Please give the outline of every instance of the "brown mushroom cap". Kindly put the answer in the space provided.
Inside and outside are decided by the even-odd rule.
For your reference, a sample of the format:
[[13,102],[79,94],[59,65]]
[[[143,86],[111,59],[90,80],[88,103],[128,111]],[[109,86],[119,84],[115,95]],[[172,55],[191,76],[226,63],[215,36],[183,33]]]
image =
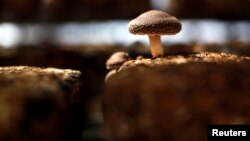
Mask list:
[[155,10],[151,10],[149,11],[144,13],[139,16],[131,21],[128,26],[130,32],[134,34],[138,34],[142,35],[146,34],[151,35],[169,35],[178,33],[181,29],[181,24],[177,18],[167,13],[161,11]]
[[113,69],[119,69],[121,65],[125,62],[129,60],[130,57],[129,57],[128,53],[124,52],[117,52],[112,55],[111,56],[107,61],[106,63],[106,67],[108,70]]

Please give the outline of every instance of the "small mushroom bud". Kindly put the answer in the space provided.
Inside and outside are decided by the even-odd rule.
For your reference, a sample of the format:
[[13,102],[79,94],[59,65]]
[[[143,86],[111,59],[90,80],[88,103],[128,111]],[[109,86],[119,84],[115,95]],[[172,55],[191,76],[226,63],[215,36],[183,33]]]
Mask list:
[[129,57],[128,53],[124,52],[117,52],[112,55],[111,56],[107,61],[106,63],[106,67],[109,71],[110,70],[107,74],[105,78],[105,82],[117,73],[117,72],[124,62],[128,61],[129,59],[130,61],[130,57]]
[[129,53],[123,52],[117,52],[112,55],[111,56],[107,61],[106,64],[106,68],[109,70],[115,69],[118,70],[122,64],[130,59],[129,55],[127,54]]
[[105,82],[106,82],[113,76],[117,73],[117,70],[116,69],[112,69],[114,70],[110,70],[106,75],[105,78]]

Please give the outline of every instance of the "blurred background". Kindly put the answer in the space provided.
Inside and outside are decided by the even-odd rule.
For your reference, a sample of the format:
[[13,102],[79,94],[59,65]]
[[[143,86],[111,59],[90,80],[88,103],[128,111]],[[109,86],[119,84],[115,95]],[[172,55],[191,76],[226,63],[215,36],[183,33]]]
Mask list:
[[131,19],[148,10],[155,9],[166,11],[182,20],[183,26],[182,32],[173,37],[164,37],[162,42],[175,43],[189,43],[193,42],[204,43],[216,43],[223,44],[232,41],[237,41],[249,43],[250,34],[249,15],[249,8],[250,4],[249,0],[223,0],[219,1],[213,0],[193,0],[189,1],[181,0],[139,0],[135,2],[131,0],[24,0],[17,2],[14,0],[1,0],[0,15],[1,24],[0,25],[0,44],[4,47],[14,47],[20,45],[39,45],[45,43],[56,45],[108,45],[121,44],[127,46],[134,43],[135,41],[139,41],[145,44],[147,43],[147,38],[138,36],[134,36],[128,33],[127,24]]
[[133,35],[128,32],[127,25],[129,21],[144,12],[153,9],[165,11],[181,20],[182,26],[182,31],[174,36],[163,36],[162,41],[167,54],[175,54],[179,52],[188,52],[209,51],[231,53],[248,56],[250,56],[250,0],[33,0],[0,0],[0,62],[2,66],[19,65],[26,65],[42,67],[53,67],[75,69],[80,70],[83,74],[83,80],[81,90],[81,95],[82,99],[79,103],[79,110],[80,112],[78,120],[80,126],[75,129],[78,135],[74,140],[100,140],[102,135],[100,128],[103,122],[101,112],[101,99],[102,89],[104,85],[104,78],[107,71],[105,67],[105,63],[108,57],[116,51],[125,50],[133,57],[140,55],[150,58],[150,53],[148,47],[148,38],[145,36],[139,36]]

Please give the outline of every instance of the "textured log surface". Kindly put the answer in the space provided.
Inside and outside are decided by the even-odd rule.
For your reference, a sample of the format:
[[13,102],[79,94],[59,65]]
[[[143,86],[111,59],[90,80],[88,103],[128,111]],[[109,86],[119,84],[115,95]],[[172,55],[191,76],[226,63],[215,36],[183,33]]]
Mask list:
[[249,91],[250,75],[250,61],[248,57],[241,57],[227,54],[211,53],[199,53],[183,56],[173,56],[165,58],[152,60],[140,58],[126,62],[120,69],[120,71],[107,81],[103,96],[104,120],[104,131],[106,140],[127,141],[147,140],[148,141],[159,141],[166,140],[171,141],[190,140],[197,141],[206,140],[207,136],[207,124],[211,123],[224,124],[250,124],[249,103],[250,95]]
[[54,68],[43,68],[23,66],[12,66],[8,67],[0,67],[0,140],[21,141],[30,141],[34,140],[45,141],[52,141],[66,139],[67,137],[67,130],[69,127],[70,117],[72,114],[70,110],[71,106],[77,99],[79,81],[81,73],[75,70],[66,70]]
[[231,54],[221,53],[203,52],[201,53],[184,54],[176,55],[170,55],[164,58],[158,58],[154,59],[139,57],[137,59],[128,61],[123,64],[120,68],[119,71],[120,71],[129,67],[133,67],[139,65],[154,66],[158,66],[172,64],[179,64],[199,62],[207,63],[212,62],[217,63],[234,62],[250,61],[250,59],[249,57],[239,56]]

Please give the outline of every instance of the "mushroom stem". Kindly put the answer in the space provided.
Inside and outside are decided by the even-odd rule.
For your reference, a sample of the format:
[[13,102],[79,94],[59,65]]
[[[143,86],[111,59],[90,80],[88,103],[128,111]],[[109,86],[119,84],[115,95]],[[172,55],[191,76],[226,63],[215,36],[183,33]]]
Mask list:
[[164,51],[162,46],[161,43],[161,37],[158,35],[149,35],[150,47],[153,58],[159,57],[164,55]]

